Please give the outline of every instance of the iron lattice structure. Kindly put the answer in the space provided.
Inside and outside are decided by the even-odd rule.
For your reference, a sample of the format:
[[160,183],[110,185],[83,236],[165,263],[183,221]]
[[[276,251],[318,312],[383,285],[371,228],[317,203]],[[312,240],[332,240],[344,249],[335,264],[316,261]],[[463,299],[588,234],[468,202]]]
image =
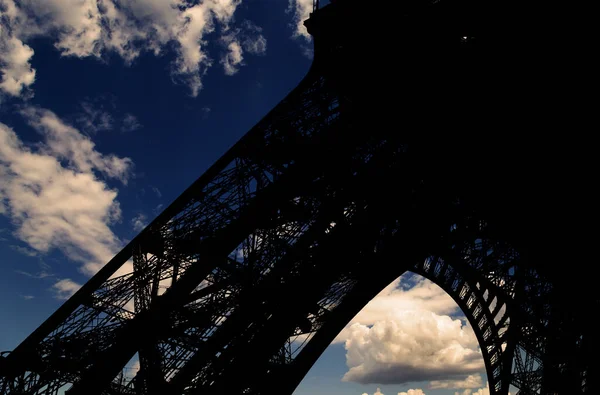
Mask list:
[[[551,184],[534,164],[546,160],[532,145],[471,137],[467,142],[450,139],[439,143],[439,131],[465,130],[481,132],[482,125],[500,130],[520,117],[518,94],[508,107],[501,94],[516,87],[520,70],[504,68],[516,57],[530,64],[523,45],[516,45],[496,28],[506,15],[498,8],[467,0],[405,3],[393,19],[351,0],[339,0],[314,11],[306,24],[315,41],[315,59],[309,72],[297,87],[173,203],[12,352],[0,358],[0,390],[8,394],[291,394],[315,361],[344,326],[377,292],[407,270],[415,272],[440,285],[458,304],[470,322],[479,341],[492,394],[507,394],[512,385],[522,394],[556,394],[598,393],[597,339],[585,312],[600,303],[584,286],[572,290],[558,266],[566,251],[575,256],[558,215],[548,216],[548,208],[559,206],[547,186],[563,185],[556,172],[548,171]],[[414,144],[414,131],[436,131],[436,138]],[[401,58],[383,68],[385,51],[393,51]],[[523,29],[516,31],[526,44],[532,40]]]

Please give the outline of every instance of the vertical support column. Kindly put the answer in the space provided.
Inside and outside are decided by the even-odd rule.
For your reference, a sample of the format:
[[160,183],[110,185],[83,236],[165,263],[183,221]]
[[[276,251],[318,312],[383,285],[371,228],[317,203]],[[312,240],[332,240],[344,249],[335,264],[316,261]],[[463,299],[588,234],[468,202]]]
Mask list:
[[[146,311],[150,308],[152,302],[157,297],[160,279],[161,269],[158,265],[154,266],[148,262],[147,255],[140,243],[133,248],[133,264],[135,281],[134,296],[134,302],[136,314]],[[163,374],[161,364],[161,353],[156,344],[151,344],[140,349],[138,353],[140,369],[135,378],[135,392],[141,395],[162,394],[161,390],[164,384]]]

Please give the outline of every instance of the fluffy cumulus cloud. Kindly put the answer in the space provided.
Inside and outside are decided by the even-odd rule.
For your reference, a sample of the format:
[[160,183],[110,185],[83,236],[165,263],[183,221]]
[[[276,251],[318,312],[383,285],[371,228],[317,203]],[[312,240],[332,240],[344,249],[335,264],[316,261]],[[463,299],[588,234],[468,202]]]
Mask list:
[[483,387],[483,384],[481,375],[470,375],[465,378],[458,380],[435,380],[430,382],[430,389],[471,389],[481,387]]
[[[420,389],[410,389],[406,392],[399,392],[398,395],[427,395]],[[377,388],[376,392],[372,395],[385,395],[381,392],[380,388]],[[361,395],[369,395],[368,393],[364,393]]]
[[18,96],[35,81],[35,72],[30,63],[33,51],[26,43],[29,39],[39,36],[52,37],[54,45],[64,56],[104,58],[108,53],[116,53],[129,64],[145,51],[159,55],[171,48],[175,49],[176,57],[172,64],[171,75],[175,81],[185,83],[194,97],[202,87],[202,77],[214,62],[207,52],[208,38],[211,33],[218,37],[227,37],[224,54],[221,61],[227,74],[233,74],[242,63],[244,50],[252,54],[264,52],[267,42],[258,29],[247,23],[242,23],[240,28],[232,28],[235,12],[242,0],[206,0],[201,2],[185,0],[81,0],[77,1],[51,0],[40,1],[34,0],[0,0],[0,71],[2,75],[0,89],[7,94]]
[[399,384],[424,381],[466,380],[467,376],[479,373],[485,368],[477,340],[471,328],[460,320],[451,318],[448,314],[457,314],[457,306],[444,291],[429,281],[419,277],[413,287],[407,285],[412,276],[406,274],[385,289],[365,307],[339,335],[336,341],[343,341],[346,349],[346,361],[349,369],[342,380],[362,383]]
[[[43,142],[31,147],[23,143],[14,131],[5,124],[0,123],[0,203],[1,211],[10,218],[15,226],[15,235],[35,251],[43,254],[55,249],[62,251],[67,257],[81,264],[81,272],[87,275],[95,274],[123,245],[110,229],[110,225],[120,220],[121,210],[116,200],[117,191],[109,187],[101,177],[126,182],[131,172],[131,159],[99,153],[90,139],[49,111],[31,107],[23,109],[22,114],[26,120],[43,138]],[[68,279],[63,279],[53,286],[60,297],[66,297],[78,289],[79,285]]]
[[[465,389],[464,391],[460,392],[455,392],[455,395],[488,395],[490,394],[489,387],[489,383],[486,382],[486,383],[485,387],[481,388],[477,389],[479,390]],[[511,395],[511,392],[509,392],[508,395]]]
[[406,392],[399,392],[398,395],[427,395],[420,389],[410,389]]
[[474,335],[463,327],[460,320],[453,320],[447,316],[440,316],[434,313],[422,311],[397,312],[395,317],[375,323],[372,327],[355,323],[350,328],[350,335],[346,342],[348,371],[343,380],[365,383],[395,384],[447,378],[481,371],[483,363]]
[[336,338],[334,343],[345,342],[349,337],[351,326],[356,323],[371,326],[378,322],[394,318],[394,312],[413,311],[424,311],[431,312],[441,315],[449,315],[459,312],[458,306],[446,292],[430,281],[415,275],[407,273],[394,281],[385,288],[372,300],[351,320],[347,326]]
[[0,0],[0,91],[12,96],[18,96],[35,81],[36,71],[31,67],[30,60],[34,53],[31,47],[27,45],[18,37],[14,35],[14,32],[20,24],[23,18],[20,11],[12,0]]
[[[380,388],[377,388],[377,389],[373,395],[385,395],[381,392]],[[368,395],[370,394],[364,393],[361,395]]]

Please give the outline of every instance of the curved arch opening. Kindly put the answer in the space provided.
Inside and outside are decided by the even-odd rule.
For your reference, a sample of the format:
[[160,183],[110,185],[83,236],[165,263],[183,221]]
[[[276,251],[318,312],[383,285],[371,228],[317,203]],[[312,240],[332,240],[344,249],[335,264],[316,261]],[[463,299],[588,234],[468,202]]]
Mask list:
[[[295,391],[293,395],[323,394],[390,395],[489,395],[488,378],[480,341],[464,311],[450,294],[425,276],[407,271],[384,288],[351,319],[312,367]],[[497,300],[491,299],[489,307],[499,317],[502,306],[496,307]],[[515,394],[517,389],[510,387],[510,393]],[[486,293],[484,297],[486,303],[490,295]]]

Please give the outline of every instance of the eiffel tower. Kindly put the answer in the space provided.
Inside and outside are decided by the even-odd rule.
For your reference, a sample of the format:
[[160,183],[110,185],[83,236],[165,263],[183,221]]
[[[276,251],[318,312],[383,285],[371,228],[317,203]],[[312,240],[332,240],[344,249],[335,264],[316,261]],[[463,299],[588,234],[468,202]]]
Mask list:
[[[407,270],[421,275],[444,289],[465,313],[477,337],[485,364],[490,394],[505,394],[517,387],[519,394],[599,394],[598,341],[591,314],[600,307],[589,258],[584,254],[591,244],[577,220],[586,216],[581,186],[588,182],[578,161],[567,160],[568,144],[523,137],[523,133],[564,126],[571,114],[565,103],[555,103],[560,87],[544,84],[550,47],[557,50],[542,14],[527,13],[522,3],[473,0],[406,1],[395,5],[339,0],[315,8],[305,25],[314,39],[314,61],[304,80],[233,147],[12,352],[0,357],[0,387],[2,394],[291,394],[323,351],[354,315],[385,286]],[[514,130],[521,133],[518,139],[505,137]],[[139,361],[139,371],[131,372],[132,361]]]

